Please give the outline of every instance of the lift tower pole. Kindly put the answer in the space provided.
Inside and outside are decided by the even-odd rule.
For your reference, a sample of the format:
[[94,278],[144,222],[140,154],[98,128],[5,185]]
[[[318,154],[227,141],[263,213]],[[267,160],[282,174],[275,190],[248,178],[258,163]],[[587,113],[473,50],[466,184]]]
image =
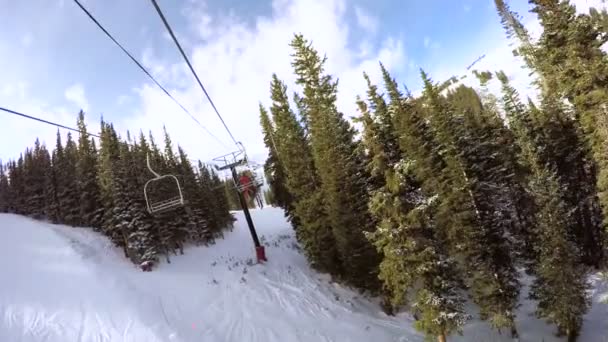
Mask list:
[[243,151],[236,151],[238,152],[233,152],[226,155],[215,158],[213,160],[222,164],[222,166],[218,165],[215,166],[218,171],[230,169],[232,178],[236,188],[240,204],[243,211],[254,244],[258,263],[267,261],[265,253],[265,248],[261,245],[252,219],[249,210],[248,205],[244,197],[242,191],[246,188],[247,184],[240,184],[236,168],[238,166],[246,164],[246,157]]

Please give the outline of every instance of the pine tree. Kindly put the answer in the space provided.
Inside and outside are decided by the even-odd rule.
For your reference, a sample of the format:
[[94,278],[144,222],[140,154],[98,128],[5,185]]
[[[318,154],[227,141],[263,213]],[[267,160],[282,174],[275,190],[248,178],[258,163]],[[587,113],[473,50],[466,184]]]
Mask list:
[[337,83],[330,75],[323,74],[325,59],[321,59],[319,55],[301,35],[296,35],[290,44],[294,51],[292,66],[297,76],[296,83],[303,88],[302,100],[305,105],[308,124],[310,131],[310,141],[313,160],[321,182],[321,192],[336,243],[336,247],[342,264],[342,274],[347,281],[361,288],[374,289],[377,285],[377,270],[379,258],[375,250],[365,237],[364,232],[373,231],[375,223],[367,209],[367,178],[365,174],[364,161],[361,151],[354,139],[354,130],[336,107]]
[[211,195],[214,203],[216,207],[215,213],[217,214],[217,219],[219,224],[219,228],[223,229],[226,228],[231,228],[236,220],[230,212],[231,208],[230,205],[230,201],[226,191],[230,191],[229,190],[226,185],[223,184],[217,173],[210,169],[211,177]]
[[579,256],[580,252],[574,243],[569,240],[567,226],[567,208],[560,199],[560,189],[554,175],[549,174],[544,170],[539,170],[535,176],[532,186],[537,199],[539,231],[539,235],[543,243],[537,247],[540,260],[535,273],[537,277],[534,282],[531,289],[531,298],[538,301],[537,315],[557,325],[559,333],[567,336],[569,341],[575,341],[582,325],[582,317],[589,307],[589,300],[586,293],[587,287],[585,270],[580,264]]
[[222,185],[223,195],[227,200],[228,208],[233,211],[242,210],[235,185],[233,179],[225,179],[221,181]]
[[369,155],[371,173],[375,180],[370,199],[370,209],[378,221],[377,231],[368,235],[383,256],[379,276],[390,295],[392,306],[406,305],[407,298],[414,297],[413,312],[419,319],[415,326],[429,337],[436,336],[439,341],[445,341],[448,335],[454,332],[459,332],[468,318],[464,311],[464,300],[458,292],[462,287],[457,274],[454,260],[445,254],[447,250],[436,234],[438,228],[433,226],[433,216],[435,196],[427,197],[423,194],[412,172],[415,162],[402,157],[396,142],[396,133],[393,123],[393,115],[405,116],[411,113],[401,111],[401,96],[391,81],[390,85],[394,101],[389,108],[377,91],[366,76],[368,84],[368,100],[372,109],[371,113],[364,101],[359,100],[358,104],[363,116],[364,136],[363,140]]
[[58,194],[59,205],[62,215],[62,222],[69,225],[76,226],[81,225],[82,221],[80,215],[80,207],[79,202],[80,196],[77,181],[77,171],[78,151],[76,143],[74,142],[70,133],[68,132],[66,144],[64,150],[63,159],[59,173],[59,178],[62,184],[60,188],[62,190]]
[[102,230],[117,246],[124,245],[125,235],[114,223],[115,193],[117,189],[115,172],[118,172],[118,165],[120,157],[120,148],[118,138],[113,127],[102,120],[101,125],[98,170],[97,177],[101,196],[100,196],[104,209],[104,214],[102,222]]
[[492,136],[488,136],[485,127],[478,127],[475,110],[482,111],[481,101],[474,92],[461,88],[461,92],[472,94],[473,104],[457,94],[452,94],[452,101],[461,100],[457,105],[451,104],[449,98],[445,98],[438,93],[438,89],[423,72],[425,108],[437,143],[434,153],[441,155],[445,163],[445,168],[437,171],[445,174],[443,189],[436,189],[440,199],[438,206],[440,211],[435,218],[439,224],[460,235],[452,235],[451,242],[465,257],[464,268],[468,274],[473,301],[480,307],[480,318],[489,320],[490,324],[499,331],[503,328],[510,329],[513,335],[517,334],[514,321],[514,311],[516,307],[520,286],[511,253],[512,247],[508,237],[510,219],[504,212],[508,197],[508,174],[502,171],[504,166],[498,157],[500,152],[497,143]]
[[277,150],[283,164],[287,178],[286,185],[294,200],[294,217],[297,219],[293,221],[297,239],[302,245],[312,266],[320,270],[336,275],[340,273],[340,264],[334,238],[322,195],[320,191],[320,181],[315,168],[311,150],[303,127],[289,105],[285,84],[274,74],[270,86],[272,105],[270,109],[275,127],[275,142]]
[[[608,96],[608,82],[604,76],[608,70],[605,52],[600,49],[607,39],[595,19],[587,15],[577,15],[574,7],[567,1],[530,1],[533,6],[532,11],[538,15],[543,31],[538,42],[533,45],[527,35],[517,35],[521,47],[518,51],[538,77],[542,95],[555,105],[550,107],[545,104],[545,110],[537,111],[544,136],[544,144],[551,147],[541,162],[553,157],[555,171],[562,186],[583,191],[566,191],[564,195],[569,206],[575,206],[577,213],[571,216],[578,228],[574,229],[578,244],[584,246],[584,262],[597,267],[603,260],[604,231],[599,223],[598,205],[603,208],[605,221],[608,204],[608,156],[608,135],[605,103]],[[526,32],[517,16],[501,1],[495,1],[507,32]],[[572,109],[568,114],[562,104],[566,100]],[[589,144],[583,146],[583,139]],[[596,191],[599,198],[594,199]]]
[[41,145],[37,138],[33,150],[26,150],[24,162],[25,182],[25,203],[27,214],[37,219],[40,219],[44,217],[45,202],[44,189],[45,170],[50,168],[50,157],[44,145]]
[[5,166],[0,159],[0,213],[9,213],[9,195],[10,187],[7,175],[7,170]]
[[[552,109],[556,104],[551,102],[551,98],[544,98],[542,110],[536,107],[527,108],[520,103],[517,92],[509,85],[504,73],[497,74],[503,85],[503,99],[507,116],[511,123],[521,150],[521,157],[530,170],[529,190],[534,194],[534,221],[533,242],[535,259],[531,266],[531,270],[536,277],[533,283],[530,296],[538,301],[537,315],[557,325],[560,333],[568,335],[569,341],[575,341],[582,324],[582,316],[589,306],[586,294],[586,276],[581,258],[583,246],[577,245],[572,226],[577,224],[570,213],[578,211],[568,201],[563,181],[557,175],[558,164],[547,158],[547,139],[542,135],[544,127],[534,121],[548,115],[555,115]],[[537,114],[529,114],[536,110]],[[561,298],[557,302],[554,298]]]
[[589,307],[589,300],[586,293],[587,288],[585,271],[580,261],[580,251],[570,239],[568,229],[568,208],[562,200],[563,196],[559,185],[554,174],[536,163],[533,163],[533,172],[531,187],[535,194],[537,213],[538,234],[541,242],[536,246],[539,257],[539,262],[535,269],[536,277],[531,288],[530,297],[538,301],[537,315],[557,325],[559,334],[565,334],[570,342],[575,342],[582,325],[582,317]]
[[[188,220],[183,209],[159,213],[158,218],[162,223],[159,228],[159,235],[167,252],[174,252],[178,250],[183,254],[183,245],[189,235]],[[161,157],[162,159],[159,164],[154,166],[160,174],[179,174],[179,162],[173,148],[172,140],[164,126],[164,153],[156,158]],[[165,181],[161,182],[156,182],[155,187],[157,191],[157,195],[156,200],[162,199],[173,198],[179,195],[178,185],[169,178]]]
[[[369,183],[371,191],[383,185],[385,181],[384,169],[379,167],[378,165],[394,164],[401,159],[398,143],[397,134],[394,124],[394,119],[388,109],[388,106],[383,97],[378,94],[377,86],[372,84],[367,74],[363,73],[368,86],[367,96],[373,116],[368,109],[366,103],[359,98],[357,102],[363,115],[360,120],[363,124],[365,128],[363,132],[363,141],[367,150],[368,162],[368,171],[371,177]],[[381,71],[386,72],[384,66],[380,63]]]
[[186,203],[187,225],[190,228],[189,235],[190,240],[198,242],[208,242],[212,237],[212,233],[210,221],[215,221],[214,213],[215,209],[210,206],[208,200],[204,198],[205,194],[201,192],[194,169],[186,154],[182,148],[178,146],[179,166],[180,177],[184,195],[188,199]]
[[[517,148],[515,152],[518,159],[518,163],[521,167],[519,182],[526,190],[531,167],[528,163],[528,158],[522,155],[521,146],[534,146],[537,139],[538,130],[536,124],[533,120],[526,107],[521,101],[517,92],[509,83],[507,76],[502,72],[497,72],[497,77],[500,81],[502,85],[502,103],[510,129],[513,134],[514,141]],[[538,258],[534,247],[538,242],[539,238],[533,228],[535,225],[534,218],[536,210],[534,203],[533,194],[527,191],[519,196],[518,205],[518,212],[524,213],[524,217],[519,220],[526,223],[523,229],[514,233],[519,241],[519,253],[523,262],[529,267],[535,263]]]
[[274,199],[274,204],[284,209],[286,214],[290,221],[294,219],[293,197],[289,192],[287,188],[285,171],[283,166],[274,141],[276,133],[267,111],[260,103],[260,117],[262,132],[264,136],[264,143],[269,152],[268,157],[264,165],[264,171]]
[[128,208],[131,212],[132,221],[130,225],[136,229],[131,231],[128,237],[128,246],[135,263],[150,262],[154,262],[158,261],[159,249],[156,242],[158,239],[155,224],[155,220],[147,212],[145,208],[145,201],[141,194],[141,190],[144,186],[145,180],[143,176],[146,170],[145,163],[147,153],[149,149],[141,133],[139,143],[133,143],[132,147],[130,151],[131,157],[127,173],[128,177],[128,182],[127,186],[129,190],[128,199]]
[[156,258],[154,247],[150,240],[151,236],[148,234],[152,229],[150,221],[146,220],[144,208],[138,198],[133,196],[137,188],[134,159],[135,155],[134,151],[130,149],[126,142],[122,141],[119,144],[119,157],[113,165],[113,179],[112,183],[113,189],[112,195],[113,199],[112,217],[111,224],[115,230],[115,233],[119,238],[117,245],[123,248],[126,257],[130,258],[135,263],[140,263],[146,261],[154,261]]
[[208,168],[199,159],[198,164],[198,172],[196,178],[197,191],[200,195],[198,206],[208,215],[208,227],[210,232],[215,236],[219,234],[226,223],[224,216],[225,215],[222,211],[228,209],[222,209],[221,202],[220,204],[221,198],[215,199],[214,187],[212,175]]
[[17,161],[10,161],[8,165],[8,177],[10,181],[10,188],[8,197],[10,200],[9,208],[9,212],[17,214],[24,214],[23,207],[24,209],[23,196],[24,192],[23,169],[23,158],[21,154]]
[[[174,218],[177,214],[170,211],[168,212],[162,212],[155,214],[153,219],[157,237],[156,244],[159,254],[163,254],[167,262],[170,262],[170,253],[175,251],[176,245],[172,231],[175,223]],[[157,173],[164,174],[170,174],[175,171],[169,171],[168,161],[155,141],[151,132],[149,132],[149,144],[150,162],[152,167]],[[163,199],[170,198],[177,195],[177,189],[174,182],[166,182],[164,183],[158,183],[154,186],[149,188],[149,197],[150,201],[155,201],[159,199]],[[175,164],[175,157],[172,150],[171,142],[169,140],[170,155]],[[152,176],[146,168],[145,175],[145,181],[148,181]]]
[[46,207],[45,209],[46,217],[54,223],[58,223],[63,222],[63,216],[61,210],[59,199],[59,194],[62,190],[61,188],[63,185],[60,178],[60,171],[62,168],[64,153],[60,133],[58,129],[55,148],[52,153],[51,160],[51,167],[47,170],[45,182],[45,189]]
[[199,206],[206,212],[208,212],[208,223],[210,232],[216,237],[222,235],[222,230],[233,223],[233,218],[229,212],[229,205],[224,192],[224,186],[214,172],[201,162],[199,160],[198,165],[198,174],[197,176],[198,188],[201,195]]
[[158,238],[155,218],[147,212],[145,199],[141,193],[148,178],[147,157],[150,152],[150,147],[142,132],[140,131],[139,141],[132,146],[132,164],[130,168],[130,190],[131,188],[130,198],[132,202],[131,207],[134,211],[133,215],[137,221],[137,231],[131,233],[129,239],[130,247],[139,258],[138,262],[156,262],[160,253],[160,249],[157,243]]
[[84,113],[80,111],[78,117],[77,124],[80,134],[78,142],[78,158],[76,168],[79,197],[80,220],[84,226],[100,227],[103,216],[103,208],[100,202],[100,195],[97,180],[97,159],[96,152],[88,134],[84,119]]

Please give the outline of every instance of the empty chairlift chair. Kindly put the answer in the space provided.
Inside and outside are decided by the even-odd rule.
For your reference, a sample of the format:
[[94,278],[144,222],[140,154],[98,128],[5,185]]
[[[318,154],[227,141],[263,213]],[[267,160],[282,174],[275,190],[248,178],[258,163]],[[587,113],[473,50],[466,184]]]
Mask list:
[[180,184],[176,176],[169,174],[165,175],[161,175],[157,173],[151,168],[149,155],[147,155],[147,166],[149,170],[155,177],[147,181],[144,186],[144,194],[148,211],[150,214],[154,214],[175,209],[184,206],[184,200]]

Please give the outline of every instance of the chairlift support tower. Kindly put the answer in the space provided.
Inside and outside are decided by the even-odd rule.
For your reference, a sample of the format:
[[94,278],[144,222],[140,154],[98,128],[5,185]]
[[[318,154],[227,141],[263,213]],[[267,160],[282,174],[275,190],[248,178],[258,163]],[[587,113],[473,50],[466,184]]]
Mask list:
[[265,248],[261,245],[252,219],[249,210],[247,203],[242,193],[245,187],[243,184],[239,184],[238,173],[237,175],[236,167],[240,166],[247,165],[247,156],[243,147],[241,150],[233,152],[227,154],[213,159],[216,162],[222,165],[215,165],[215,168],[219,171],[230,169],[232,178],[237,190],[240,204],[245,216],[251,236],[255,246],[256,256],[258,263],[266,261]]

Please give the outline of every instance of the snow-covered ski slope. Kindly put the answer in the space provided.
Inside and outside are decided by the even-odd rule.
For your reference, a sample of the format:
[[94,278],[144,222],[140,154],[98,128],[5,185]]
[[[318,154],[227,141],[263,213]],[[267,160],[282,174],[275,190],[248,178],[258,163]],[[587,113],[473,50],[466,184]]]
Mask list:
[[[248,265],[254,254],[251,239],[242,215],[238,213],[234,231],[226,233],[226,238],[209,247],[189,247],[184,255],[172,256],[171,264],[163,263],[152,272],[142,272],[123,258],[121,251],[111,246],[106,238],[86,228],[74,228],[48,224],[13,215],[0,215],[0,342],[59,341],[226,341],[290,342],[295,341],[423,341],[423,337],[412,328],[412,318],[406,313],[391,317],[384,315],[375,301],[330,282],[328,277],[312,271],[297,248],[291,228],[285,221],[281,210],[271,208],[252,212],[259,233],[266,246],[269,262],[263,265]],[[598,301],[608,292],[608,285],[595,276],[593,292],[593,307],[585,319],[581,341],[601,342],[608,341],[608,309]],[[526,301],[519,310],[518,321],[522,341],[562,341],[552,336],[553,328],[532,317],[533,306]],[[463,337],[451,336],[449,341],[512,341],[507,335],[500,335],[481,322],[474,320],[466,328]]]

